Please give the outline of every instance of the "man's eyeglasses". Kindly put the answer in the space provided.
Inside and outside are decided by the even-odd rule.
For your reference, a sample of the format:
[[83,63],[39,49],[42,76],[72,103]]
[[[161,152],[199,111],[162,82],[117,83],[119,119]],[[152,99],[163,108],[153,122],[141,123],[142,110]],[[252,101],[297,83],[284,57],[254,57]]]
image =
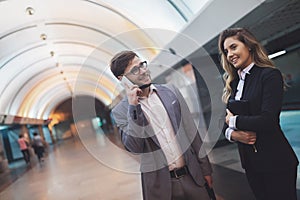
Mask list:
[[125,75],[131,74],[135,75],[139,74],[141,69],[145,70],[147,67],[147,61],[145,61],[141,62],[138,66],[134,66],[128,73],[124,74]]

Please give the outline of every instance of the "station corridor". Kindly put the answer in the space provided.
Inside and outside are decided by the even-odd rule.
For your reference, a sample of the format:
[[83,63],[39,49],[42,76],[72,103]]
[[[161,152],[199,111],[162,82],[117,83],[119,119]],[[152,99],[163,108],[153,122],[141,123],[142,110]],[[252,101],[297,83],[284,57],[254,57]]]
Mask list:
[[[199,127],[207,129],[207,136],[203,143],[209,146],[208,155],[213,167],[213,185],[218,200],[255,200],[241,165],[236,143],[230,143],[221,132],[224,123],[225,105],[221,98],[224,84],[222,64],[218,44],[220,33],[229,28],[246,28],[253,33],[264,47],[270,59],[282,73],[285,85],[285,89],[280,120],[283,131],[300,161],[300,67],[300,0],[174,0],[160,1],[88,0],[0,0],[1,25],[0,38],[0,135],[0,200],[142,200],[142,189],[139,168],[140,158],[127,152],[121,143],[111,111],[126,95],[125,87],[118,79],[128,74],[124,72],[116,78],[110,69],[109,64],[114,55],[123,50],[132,50],[148,63],[152,83],[163,84],[171,84],[177,87],[188,105],[193,118]],[[30,145],[34,133],[38,133],[48,144],[43,162],[39,163],[31,147],[31,162],[28,166],[23,159],[18,139],[23,136]],[[300,200],[300,166],[298,166],[297,193]],[[27,145],[22,141],[23,152]]]
[[[60,141],[48,148],[48,152],[43,163],[36,163],[35,158],[31,166],[26,166],[23,160],[10,164],[11,171],[0,176],[0,200],[6,200],[68,200],[82,199],[91,200],[117,200],[121,199],[132,200],[142,200],[140,176],[136,171],[138,168],[138,160],[123,151],[118,134],[112,133],[105,133],[100,129],[95,132],[87,123],[83,122],[78,128],[84,131],[84,135],[77,135],[65,140]],[[214,173],[214,188],[219,200],[255,200],[248,185],[239,161],[237,149],[235,144],[228,144],[213,149],[209,154],[210,159],[213,165]],[[300,152],[299,129],[300,111],[284,111],[281,115],[281,121],[282,127],[287,137],[290,141],[299,158]],[[297,185],[298,199],[300,194],[300,180],[298,171],[298,181]]]

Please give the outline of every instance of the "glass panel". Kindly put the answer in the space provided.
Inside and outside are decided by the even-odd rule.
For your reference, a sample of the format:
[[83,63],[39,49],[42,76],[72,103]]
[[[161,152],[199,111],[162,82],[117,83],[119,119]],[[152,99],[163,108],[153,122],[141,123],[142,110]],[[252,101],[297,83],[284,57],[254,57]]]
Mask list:
[[185,21],[190,21],[200,10],[209,0],[168,0],[169,2],[180,15]]
[[18,145],[19,131],[17,130],[11,130],[9,131],[8,132],[8,136],[9,140],[12,153],[12,157],[14,160],[17,159],[23,158],[23,156],[20,150],[19,143]]

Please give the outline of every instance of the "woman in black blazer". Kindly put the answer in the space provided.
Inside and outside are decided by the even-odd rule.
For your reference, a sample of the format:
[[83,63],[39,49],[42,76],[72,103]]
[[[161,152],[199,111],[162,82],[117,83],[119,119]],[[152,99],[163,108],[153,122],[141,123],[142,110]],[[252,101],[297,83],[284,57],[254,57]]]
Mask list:
[[269,59],[262,46],[250,32],[243,28],[232,28],[224,31],[220,34],[219,41],[219,49],[221,56],[221,62],[225,72],[224,76],[225,86],[223,93],[223,100],[227,105],[226,113],[227,112],[224,129],[224,133],[227,139],[232,142],[237,142],[242,165],[245,170],[249,184],[257,199],[262,200],[296,200],[296,184],[298,160],[295,154],[280,128],[279,119],[283,96],[283,79],[279,70],[274,67],[273,62]]

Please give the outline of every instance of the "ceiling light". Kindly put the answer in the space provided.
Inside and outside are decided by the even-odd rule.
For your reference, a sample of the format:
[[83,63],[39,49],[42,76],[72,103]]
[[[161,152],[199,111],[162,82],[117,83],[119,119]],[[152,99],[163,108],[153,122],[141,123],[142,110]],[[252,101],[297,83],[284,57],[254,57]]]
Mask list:
[[270,59],[280,56],[286,53],[286,50],[283,50],[272,54],[268,56],[269,58]]
[[28,15],[32,15],[36,12],[35,11],[32,7],[28,7],[27,9],[26,7],[26,12]]
[[47,35],[43,33],[43,34],[40,35],[40,37],[42,40],[46,40],[47,39]]
[[169,51],[174,55],[176,55],[176,51],[172,48],[169,48]]

